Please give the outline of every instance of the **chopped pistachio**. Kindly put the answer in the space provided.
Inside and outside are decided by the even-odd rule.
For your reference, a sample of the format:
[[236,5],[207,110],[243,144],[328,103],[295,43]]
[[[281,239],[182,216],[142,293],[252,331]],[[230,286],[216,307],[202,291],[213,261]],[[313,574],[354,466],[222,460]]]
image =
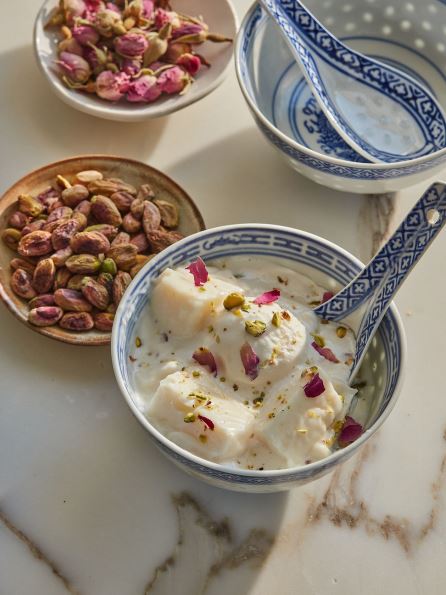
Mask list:
[[193,392],[189,394],[189,396],[199,400],[202,401],[207,401],[208,399],[208,395],[206,395],[200,392]]
[[203,286],[201,286],[197,289],[201,292],[206,292],[206,288]]
[[341,326],[336,329],[336,334],[339,338],[343,338],[345,337],[347,333],[347,329],[345,327]]
[[275,413],[274,412],[270,412],[268,415],[269,420],[270,419],[273,419],[275,417]]
[[196,418],[195,414],[193,412],[188,412],[184,418],[184,422],[186,423],[190,423],[195,422]]
[[192,376],[196,378],[200,377],[201,375],[199,371],[195,370],[192,372]]
[[325,342],[323,338],[319,335],[315,334],[312,334],[314,340],[317,345],[322,348],[325,347]]
[[204,444],[205,443],[207,442],[207,436],[203,434],[200,434],[199,437],[200,442]]
[[262,396],[260,396],[253,399],[253,404],[256,408],[260,408],[263,404],[264,397]]
[[233,384],[232,389],[233,387],[234,392],[237,392],[239,390],[239,386],[237,384]]
[[298,430],[297,428],[297,433],[301,434],[305,434],[309,431],[307,429],[303,428],[299,428]]
[[220,378],[220,382],[223,382],[223,384],[226,380],[227,379],[223,376],[221,377]]
[[272,324],[277,327],[280,327],[282,318],[280,314],[281,313],[275,312],[273,315],[272,320]]
[[261,336],[265,331],[266,329],[266,325],[264,322],[257,320],[253,320],[255,321],[246,321],[245,324],[245,330],[251,335],[255,337]]
[[227,296],[226,297],[223,302],[224,307],[226,310],[230,310],[243,306],[245,299],[243,295],[239,293],[232,293]]
[[344,424],[344,421],[342,420],[338,420],[333,423],[332,427],[335,433],[339,433],[342,429]]
[[246,303],[241,306],[241,310],[245,312],[249,312],[251,308],[251,306],[247,303]]
[[136,347],[139,348],[142,346],[142,342],[140,338],[141,337],[136,337],[135,342]]

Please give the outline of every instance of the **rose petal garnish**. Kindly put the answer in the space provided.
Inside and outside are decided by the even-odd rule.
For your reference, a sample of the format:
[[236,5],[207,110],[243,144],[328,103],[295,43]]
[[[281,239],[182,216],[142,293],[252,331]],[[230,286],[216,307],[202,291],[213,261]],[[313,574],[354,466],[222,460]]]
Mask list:
[[202,421],[210,430],[214,430],[214,422],[208,418],[204,416],[200,415],[198,415],[198,419]]
[[363,426],[357,422],[350,416],[346,416],[344,424],[338,438],[338,442],[341,447],[345,447],[355,441],[363,434],[364,430]]
[[263,305],[272,303],[278,300],[281,294],[279,289],[274,288],[273,290],[266,292],[254,299],[254,303],[258,305]]
[[326,302],[332,298],[333,298],[335,294],[333,292],[329,291],[325,292],[324,292],[321,303],[325,303]]
[[339,361],[336,357],[332,350],[326,347],[321,347],[315,342],[314,341],[311,345],[319,354],[329,361],[336,363],[339,363]]
[[198,259],[190,264],[186,269],[190,271],[194,278],[194,282],[195,286],[201,286],[208,281],[208,272],[205,263],[199,256]]
[[192,356],[193,359],[203,366],[207,366],[210,372],[217,376],[217,367],[215,359],[211,351],[206,348],[201,347],[194,352]]
[[314,398],[319,396],[325,391],[325,387],[323,382],[318,373],[316,373],[308,383],[304,386],[304,390],[305,394],[308,398]]
[[244,343],[240,350],[240,354],[246,375],[252,380],[256,379],[259,373],[258,368],[260,361],[259,357],[257,355],[254,351],[249,343]]

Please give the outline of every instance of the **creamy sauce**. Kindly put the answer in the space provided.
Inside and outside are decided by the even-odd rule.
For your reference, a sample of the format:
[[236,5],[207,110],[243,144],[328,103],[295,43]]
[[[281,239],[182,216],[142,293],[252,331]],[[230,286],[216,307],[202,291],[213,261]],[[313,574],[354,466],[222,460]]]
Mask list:
[[[351,330],[336,323],[323,323],[312,313],[312,308],[321,301],[325,290],[307,277],[265,258],[231,257],[207,267],[210,279],[201,287],[195,286],[193,275],[184,268],[165,270],[155,284],[150,305],[140,318],[132,354],[137,405],[155,427],[176,444],[205,459],[243,469],[280,469],[320,460],[330,454],[355,391],[347,383],[356,340]],[[258,358],[254,373],[247,371],[241,356],[241,348],[247,345]],[[263,305],[254,304],[254,299],[274,288],[280,289],[279,300]],[[216,364],[216,372],[194,360],[192,355],[200,349],[211,356]],[[242,306],[227,310],[223,304],[226,297],[233,293],[242,294],[245,300]],[[317,374],[322,382],[323,391],[315,397],[308,394]],[[254,331],[262,329],[258,337],[246,330],[254,323]],[[329,349],[332,362],[319,352]]]

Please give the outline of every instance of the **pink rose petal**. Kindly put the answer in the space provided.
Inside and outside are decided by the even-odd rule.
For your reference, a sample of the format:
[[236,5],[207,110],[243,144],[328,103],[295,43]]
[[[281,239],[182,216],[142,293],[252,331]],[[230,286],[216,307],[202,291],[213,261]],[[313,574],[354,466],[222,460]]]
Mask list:
[[273,290],[266,292],[259,296],[254,300],[254,303],[258,305],[264,305],[272,303],[278,300],[281,294],[279,289],[273,289]]
[[304,390],[305,394],[308,398],[314,398],[319,396],[325,391],[325,387],[323,382],[319,375],[320,374],[315,374],[311,380],[304,386]]
[[217,376],[217,367],[215,359],[211,351],[205,348],[201,347],[193,353],[192,358],[198,363],[203,366],[207,366],[210,372]]
[[251,381],[257,378],[259,372],[258,368],[260,361],[259,357],[257,355],[254,351],[249,343],[245,343],[240,350],[240,354],[241,358],[245,371],[246,375],[250,377]]
[[210,430],[214,430],[214,422],[208,418],[204,416],[200,415],[198,415],[198,419],[202,421]]
[[326,291],[328,292],[324,292],[321,303],[324,303],[328,301],[332,298],[334,297],[334,293],[330,291]]
[[195,286],[201,286],[208,281],[208,272],[205,263],[199,256],[198,259],[190,264],[186,269],[193,275],[194,279]]
[[339,361],[336,357],[332,350],[326,347],[321,347],[315,342],[314,341],[311,345],[319,354],[329,361],[336,363],[339,363]]
[[345,447],[355,441],[363,434],[364,430],[363,426],[357,422],[350,416],[346,416],[344,424],[342,429],[338,438],[338,442],[341,447]]

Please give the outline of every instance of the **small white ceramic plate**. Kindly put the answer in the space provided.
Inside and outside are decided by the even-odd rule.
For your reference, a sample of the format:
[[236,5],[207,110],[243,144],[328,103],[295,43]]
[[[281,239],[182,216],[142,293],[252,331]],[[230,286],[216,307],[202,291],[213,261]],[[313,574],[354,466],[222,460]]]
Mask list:
[[[95,95],[69,89],[62,82],[55,67],[57,34],[55,29],[44,29],[45,25],[53,8],[57,5],[57,0],[46,0],[37,15],[34,30],[34,48],[39,66],[57,96],[69,105],[83,112],[105,119],[130,122],[165,116],[198,101],[213,91],[223,82],[232,58],[233,44],[205,42],[199,50],[211,64],[210,68],[204,67],[197,76],[195,82],[184,96],[167,96],[151,104],[132,104],[123,100],[116,103],[107,102]],[[211,31],[234,39],[238,28],[237,18],[230,0],[209,1],[205,0],[173,0],[173,9],[178,12],[193,15],[202,15]]]

